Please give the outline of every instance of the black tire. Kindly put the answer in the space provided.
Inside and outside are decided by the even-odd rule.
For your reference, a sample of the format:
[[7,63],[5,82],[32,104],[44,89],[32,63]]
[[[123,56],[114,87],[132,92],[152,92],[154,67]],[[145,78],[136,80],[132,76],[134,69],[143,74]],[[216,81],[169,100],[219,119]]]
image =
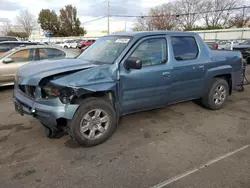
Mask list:
[[67,49],[68,49],[68,46],[65,45],[64,48]]
[[[70,135],[71,135],[74,141],[83,146],[90,147],[90,146],[94,146],[100,144],[104,142],[111,137],[115,130],[117,125],[116,114],[112,104],[105,100],[100,98],[92,98],[92,97],[82,101],[75,114],[69,126],[70,131]],[[82,119],[86,113],[94,109],[100,109],[105,111],[106,112],[109,119],[109,125],[105,131],[99,138],[93,139],[88,139],[84,137],[80,131],[80,126]]]
[[52,138],[52,130],[49,128],[44,126],[44,132],[46,136],[46,137],[51,138]]
[[239,92],[243,92],[244,90],[244,86],[241,86],[238,90]]
[[42,123],[40,124],[42,124],[44,128],[44,132],[46,136],[47,137],[51,139],[58,139],[67,134],[67,132],[60,131],[54,130],[53,130],[48,126]]
[[[217,110],[223,107],[223,106],[226,102],[229,95],[229,87],[228,83],[225,79],[221,78],[214,78],[213,81],[212,85],[211,85],[209,90],[207,94],[201,100],[203,105],[207,108],[211,110]],[[225,96],[225,100],[220,104],[216,104],[214,100],[214,94],[216,90],[219,86],[224,86],[226,92]]]

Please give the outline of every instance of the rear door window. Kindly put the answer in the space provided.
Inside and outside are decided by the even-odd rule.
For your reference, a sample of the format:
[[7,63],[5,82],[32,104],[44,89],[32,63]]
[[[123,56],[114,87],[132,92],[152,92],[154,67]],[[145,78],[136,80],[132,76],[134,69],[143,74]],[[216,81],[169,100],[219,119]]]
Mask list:
[[62,58],[66,56],[66,54],[62,51],[57,49],[47,48],[42,48],[44,49],[39,49],[39,52],[40,60],[47,59],[58,58]]
[[199,53],[198,47],[196,41],[194,37],[188,36],[178,36],[174,37],[171,37],[171,41],[173,48],[174,55],[176,60],[179,61],[191,60],[196,59]]

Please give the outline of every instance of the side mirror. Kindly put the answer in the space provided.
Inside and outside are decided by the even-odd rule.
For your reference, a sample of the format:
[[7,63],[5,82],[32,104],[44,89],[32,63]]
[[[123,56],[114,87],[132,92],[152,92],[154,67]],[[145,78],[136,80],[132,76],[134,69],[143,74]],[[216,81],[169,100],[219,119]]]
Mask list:
[[142,62],[141,61],[137,59],[134,59],[130,58],[132,59],[127,59],[124,64],[124,67],[127,69],[141,69],[142,67]]
[[13,59],[11,58],[7,58],[2,61],[7,64],[8,63],[14,62],[13,61]]

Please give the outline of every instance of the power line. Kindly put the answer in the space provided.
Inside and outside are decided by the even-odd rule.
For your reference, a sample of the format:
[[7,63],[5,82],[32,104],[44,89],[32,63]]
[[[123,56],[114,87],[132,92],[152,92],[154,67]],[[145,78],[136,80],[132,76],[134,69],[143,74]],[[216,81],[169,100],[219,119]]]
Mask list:
[[[176,17],[189,15],[204,14],[212,13],[221,12],[233,10],[237,10],[242,9],[250,8],[250,6],[241,6],[243,7],[239,7],[224,9],[220,9],[211,11],[199,12],[186,13],[178,14],[171,14],[167,16],[174,16]],[[150,17],[163,17],[160,15],[153,16],[147,15],[109,15],[112,17],[139,17],[143,18]]]
[[104,18],[108,16],[103,16],[95,19],[89,20],[85,22],[82,23],[82,25],[86,24],[87,23],[99,20]]
[[[219,12],[221,12],[233,10],[237,10],[241,9],[245,10],[246,8],[250,8],[250,6],[241,6],[243,7],[238,7],[225,9],[221,9],[209,11],[201,12],[186,13],[178,14],[171,14],[166,16],[172,16],[177,17],[189,15],[204,14]],[[109,15],[109,4],[108,7],[108,15],[106,16],[104,16],[94,19],[81,23],[84,24],[95,21],[102,19],[106,17],[124,17],[131,18],[135,17],[133,18],[139,17],[143,18],[152,17],[162,17],[162,15],[154,15],[156,16],[148,15]]]

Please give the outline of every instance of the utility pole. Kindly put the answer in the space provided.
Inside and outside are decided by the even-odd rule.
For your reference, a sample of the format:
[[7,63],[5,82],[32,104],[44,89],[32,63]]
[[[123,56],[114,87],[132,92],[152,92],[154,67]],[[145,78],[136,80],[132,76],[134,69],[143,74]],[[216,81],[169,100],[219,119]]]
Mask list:
[[107,14],[108,25],[107,32],[109,36],[110,33],[110,0],[108,0],[108,16]]
[[245,4],[243,7],[242,21],[242,26],[241,24],[242,28],[244,27],[245,17]]
[[243,7],[242,21],[241,26],[242,30],[241,35],[241,40],[243,40],[244,32],[244,28],[243,30],[245,19],[245,4]]

